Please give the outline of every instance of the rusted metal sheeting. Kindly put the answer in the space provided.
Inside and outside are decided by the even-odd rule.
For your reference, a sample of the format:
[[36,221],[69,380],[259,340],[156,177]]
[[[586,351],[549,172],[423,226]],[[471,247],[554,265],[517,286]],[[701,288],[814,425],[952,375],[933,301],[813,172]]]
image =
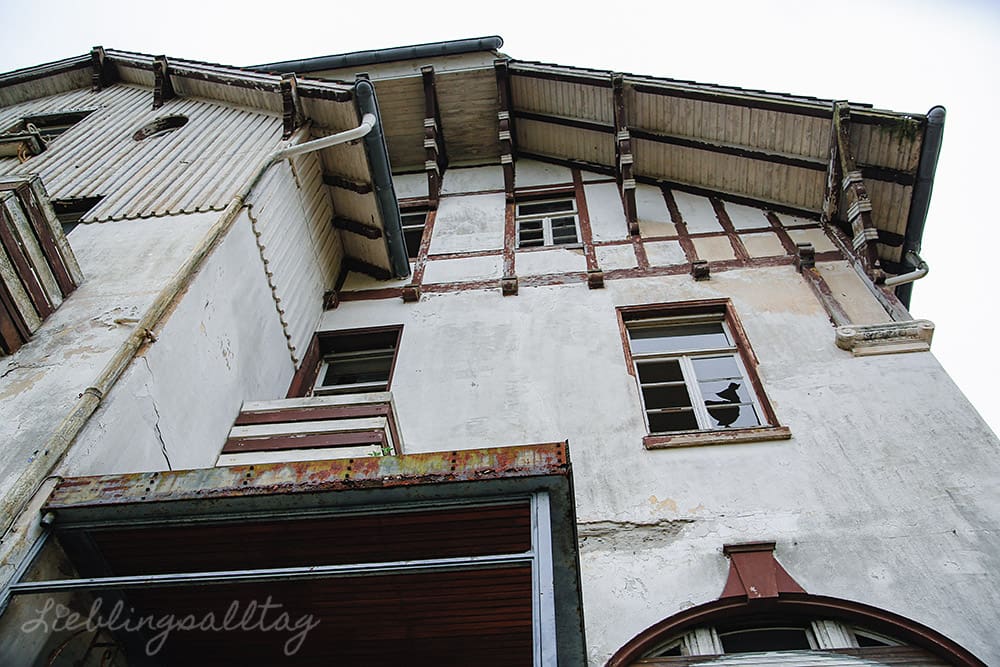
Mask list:
[[281,495],[370,488],[384,488],[543,476],[569,476],[570,470],[566,443],[555,443],[340,460],[282,463],[224,467],[195,470],[124,474],[64,479],[55,489],[44,507],[43,512],[85,507],[108,507],[182,500],[204,500],[269,495]]
[[[280,141],[282,125],[279,117],[192,99],[174,98],[156,110],[151,109],[150,91],[138,87],[119,85],[86,96],[92,106],[101,107],[52,143],[44,153],[16,166],[4,165],[12,173],[40,173],[53,199],[103,196],[102,202],[83,219],[87,222],[157,216],[223,209],[263,156]],[[140,141],[133,140],[134,133],[152,120],[171,115],[184,115],[189,121],[177,130]],[[15,112],[23,115],[38,110],[52,111],[61,108],[60,101],[49,99],[20,104]],[[66,107],[79,108],[83,98],[76,92],[64,94]]]
[[265,269],[289,337],[290,348],[299,359],[304,353],[323,309],[323,294],[332,287],[340,271],[343,253],[338,233],[331,225],[333,210],[327,189],[323,182],[319,157],[313,153],[294,158],[294,173],[287,161],[273,168],[250,200],[251,212]]

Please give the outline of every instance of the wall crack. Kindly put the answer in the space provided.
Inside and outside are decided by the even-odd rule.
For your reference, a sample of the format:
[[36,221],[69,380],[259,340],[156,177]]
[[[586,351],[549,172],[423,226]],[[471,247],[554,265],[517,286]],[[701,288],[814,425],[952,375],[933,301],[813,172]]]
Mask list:
[[[151,406],[155,415],[155,419],[153,427],[160,445],[162,453],[166,463],[168,470],[173,470],[161,429],[160,428],[160,421],[161,417],[157,405],[151,391],[149,395]],[[148,358],[142,357],[151,380],[153,375],[149,363]]]

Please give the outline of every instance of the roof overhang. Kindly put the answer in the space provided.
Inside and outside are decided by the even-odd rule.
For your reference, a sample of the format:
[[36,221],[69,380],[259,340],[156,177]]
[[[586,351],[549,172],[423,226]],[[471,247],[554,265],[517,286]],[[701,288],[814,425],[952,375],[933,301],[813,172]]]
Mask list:
[[[430,656],[461,639],[466,657],[484,651],[476,664],[507,664],[497,645],[529,647],[546,613],[527,594],[549,567],[553,624],[547,631],[558,647],[559,664],[584,664],[585,656],[572,475],[565,443],[396,456],[242,466],[66,479],[58,485],[42,510],[83,579],[15,584],[15,595],[81,589],[104,595],[108,605],[118,598],[147,613],[204,615],[208,609],[223,613],[233,599],[280,599],[290,613],[318,618],[322,631],[297,656],[304,661],[366,654],[365,664],[378,664],[421,648]],[[174,633],[167,647],[171,661],[192,656],[210,641],[223,662],[244,664],[267,651],[266,636],[245,632],[224,634]],[[434,618],[430,626],[416,618],[421,610]]]
[[[430,156],[449,166],[500,164],[505,153],[617,176],[627,201],[627,188],[639,183],[658,185],[833,223],[854,240],[857,252],[874,281],[882,280],[877,261],[887,273],[904,273],[914,269],[911,253],[919,250],[940,140],[943,113],[911,114],[875,109],[870,105],[615,72],[507,59],[494,50],[487,53],[480,38],[259,65],[260,70],[295,71],[321,77],[347,79],[367,70],[385,105],[386,142],[395,173],[425,171]],[[498,58],[457,66],[448,48]],[[427,152],[427,126],[435,126],[435,151]],[[837,143],[841,127],[845,140]]]
[[[179,112],[177,101],[190,98],[251,109],[282,119],[282,139],[294,144],[356,128],[366,113],[373,113],[379,120],[365,139],[319,150],[324,180],[330,195],[340,228],[362,228],[365,234],[343,234],[346,253],[378,277],[405,277],[409,272],[383,134],[384,130],[369,82],[343,82],[298,78],[293,74],[275,74],[200,62],[114,50],[97,47],[88,55],[0,75],[0,107],[7,107],[66,92],[89,88],[95,93],[95,105],[100,105],[100,90],[119,83],[150,89],[152,109],[161,109],[164,116]],[[15,151],[29,149],[21,136],[6,138]],[[91,213],[95,220],[101,220],[101,207]],[[113,202],[110,197],[103,207],[111,209]]]

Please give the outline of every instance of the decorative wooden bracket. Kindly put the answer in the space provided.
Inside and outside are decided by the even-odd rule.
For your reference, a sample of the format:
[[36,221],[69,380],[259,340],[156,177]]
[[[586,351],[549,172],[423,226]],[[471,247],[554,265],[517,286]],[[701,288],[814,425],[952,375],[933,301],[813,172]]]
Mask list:
[[169,74],[169,66],[165,56],[161,55],[155,57],[153,61],[154,85],[154,96],[153,109],[159,108],[167,101],[176,97]]
[[[833,124],[837,142],[837,150],[841,181],[841,187],[847,208],[847,220],[851,227],[853,235],[852,245],[866,274],[873,282],[880,283],[884,281],[885,275],[879,264],[877,250],[878,232],[871,217],[872,205],[854,156],[850,147],[850,108],[847,103],[839,102],[834,105]],[[836,173],[832,168],[828,173],[828,182]],[[827,206],[831,202],[824,202],[824,216],[827,212]]]
[[840,193],[841,171],[838,147],[838,125],[836,121],[838,104],[846,104],[846,101],[836,101],[833,106],[833,122],[831,122],[827,168],[821,219],[824,224],[834,224],[838,215],[840,200]]
[[639,230],[635,192],[636,182],[633,171],[633,158],[630,133],[627,122],[627,112],[625,104],[623,74],[612,74],[612,85],[614,100],[614,120],[616,136],[615,150],[616,158],[616,177],[623,203],[630,234],[634,236],[639,236]]
[[434,70],[432,66],[422,66],[421,71],[425,99],[424,136],[423,144],[425,149],[425,168],[428,178],[428,196],[430,208],[436,209],[438,204],[443,173],[447,164],[444,138],[441,127],[439,110],[437,102]]
[[730,569],[727,581],[720,599],[745,596],[749,600],[778,597],[782,593],[802,593],[806,592],[784,569],[776,560],[773,553],[775,546],[774,542],[724,545],[723,553],[730,558]]
[[286,73],[281,76],[280,87],[283,110],[283,133],[282,138],[287,139],[301,126],[304,117],[300,109],[300,102],[297,89],[297,80],[294,73]]
[[512,200],[514,195],[515,179],[514,146],[514,134],[513,119],[510,112],[510,87],[508,61],[503,59],[496,59],[494,63],[498,93],[498,118],[500,153],[501,165],[503,170],[505,193],[508,200]]
[[99,92],[110,83],[110,77],[107,68],[108,66],[105,61],[105,52],[102,46],[94,46],[91,51],[91,66],[92,70],[91,75],[92,92]]

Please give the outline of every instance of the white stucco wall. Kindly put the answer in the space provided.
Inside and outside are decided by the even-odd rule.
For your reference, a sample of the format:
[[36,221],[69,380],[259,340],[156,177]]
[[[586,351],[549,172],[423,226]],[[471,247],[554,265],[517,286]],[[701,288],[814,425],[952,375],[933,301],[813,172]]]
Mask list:
[[83,390],[90,385],[126,339],[159,292],[217,218],[217,212],[77,226],[68,237],[84,274],[84,281],[48,319],[27,344],[11,356],[0,358],[0,440],[5,454],[0,458],[0,490],[6,491],[8,485],[55,430]]
[[[776,540],[778,559],[808,592],[859,601],[902,614],[939,630],[989,661],[1000,658],[992,639],[992,602],[1000,592],[990,573],[1000,567],[998,535],[997,441],[929,352],[858,359],[835,347],[833,326],[801,277],[789,266],[723,272],[702,283],[683,276],[608,281],[602,291],[584,286],[522,287],[516,297],[501,297],[496,290],[426,295],[416,305],[392,301],[348,302],[324,316],[324,329],[400,324],[404,325],[392,389],[407,452],[569,440],[574,468],[590,663],[598,666],[635,634],[682,609],[718,598],[729,566],[720,549],[727,543]],[[792,428],[792,440],[647,451],[641,444],[645,433],[637,386],[627,371],[615,306],[721,297],[731,298],[760,361],[759,373],[781,423]]]
[[260,262],[248,217],[243,212],[224,241],[209,259],[157,335],[157,341],[143,350],[82,431],[60,472],[65,476],[204,467],[212,466],[243,401],[280,397],[286,390],[294,371]]

